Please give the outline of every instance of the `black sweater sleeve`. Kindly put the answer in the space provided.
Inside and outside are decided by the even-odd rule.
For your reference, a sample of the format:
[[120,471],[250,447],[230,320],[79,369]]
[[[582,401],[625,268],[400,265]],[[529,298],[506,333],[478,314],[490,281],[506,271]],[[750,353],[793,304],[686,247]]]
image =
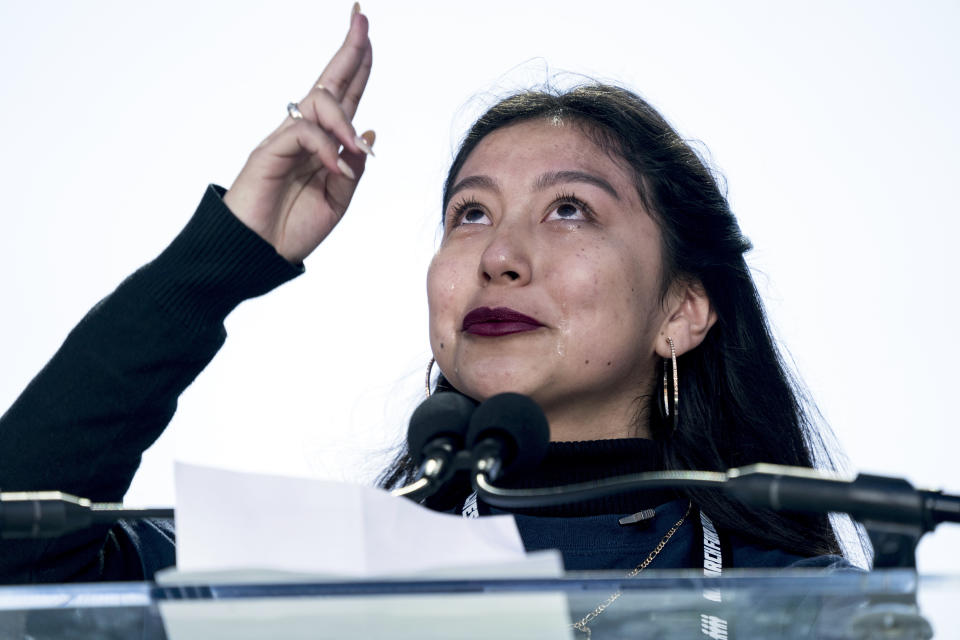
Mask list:
[[[4,491],[59,490],[100,502],[120,502],[140,462],[142,452],[157,439],[175,412],[178,397],[213,357],[225,340],[224,317],[243,300],[263,294],[301,273],[303,268],[289,264],[272,247],[235,218],[222,202],[223,190],[211,185],[187,226],[157,258],[124,281],[115,292],[96,305],[71,332],[62,346],[0,420],[0,488]],[[80,532],[54,541],[1,541],[0,582],[21,582],[143,578],[144,566],[137,542],[144,532],[126,525]]]

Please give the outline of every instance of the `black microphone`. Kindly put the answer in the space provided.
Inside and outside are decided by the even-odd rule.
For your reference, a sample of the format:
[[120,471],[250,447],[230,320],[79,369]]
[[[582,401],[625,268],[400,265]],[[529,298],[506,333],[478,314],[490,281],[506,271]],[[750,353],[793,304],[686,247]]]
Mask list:
[[34,491],[30,492],[0,492],[0,537],[5,539],[30,538],[53,538],[100,524],[109,526],[122,519],[159,518],[172,518],[175,511],[171,508],[130,509],[115,503],[93,503],[87,499],[56,491]]
[[906,479],[865,474],[860,474],[853,480],[831,477],[815,470],[767,464],[755,464],[730,471],[724,488],[728,494],[751,506],[782,510],[814,513],[843,512],[862,522],[888,522],[916,526],[923,532],[932,531],[940,522],[960,522],[960,498],[935,491],[917,490]]
[[394,495],[420,499],[436,492],[447,482],[455,469],[453,459],[464,447],[464,437],[476,405],[474,401],[461,394],[453,392],[443,392],[434,394],[419,405],[411,417],[407,437],[409,452],[419,467],[420,479],[412,484],[394,491]]
[[484,474],[491,482],[505,476],[534,468],[539,465],[546,454],[549,438],[549,426],[542,409],[529,397],[515,393],[502,393],[489,398],[474,411],[466,437],[466,445],[473,453],[473,476]]
[[921,537],[935,528],[940,522],[960,522],[960,497],[945,495],[940,492],[917,490],[906,479],[863,474],[854,479],[826,478],[814,471],[774,465],[758,464],[743,468],[731,470],[725,488],[727,493],[747,504],[770,509],[813,513],[844,512],[864,526],[870,538],[874,554],[873,567],[916,567],[916,548]]
[[484,482],[480,482],[479,496],[490,505],[509,508],[565,504],[642,489],[713,489],[723,491],[746,505],[778,511],[799,511],[813,513],[842,512],[863,523],[883,522],[916,527],[922,532],[929,532],[942,522],[960,523],[960,497],[941,492],[915,489],[906,479],[861,474],[852,480],[830,473],[808,468],[760,463],[732,469],[726,472],[673,470],[630,474],[575,484],[533,489],[506,489]]

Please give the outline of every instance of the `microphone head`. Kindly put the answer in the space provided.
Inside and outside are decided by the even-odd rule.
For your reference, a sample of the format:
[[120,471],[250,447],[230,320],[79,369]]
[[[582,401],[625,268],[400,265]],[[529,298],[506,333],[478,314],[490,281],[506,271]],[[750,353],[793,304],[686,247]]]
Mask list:
[[424,450],[427,444],[437,438],[448,437],[456,450],[462,448],[470,419],[476,407],[476,402],[457,392],[444,392],[433,394],[418,406],[411,417],[407,437],[410,455],[418,465],[424,461]]
[[549,425],[543,412],[537,403],[527,396],[515,393],[503,393],[491,397],[477,407],[472,416],[466,436],[466,447],[471,449],[484,440],[493,439],[502,444],[501,477],[531,470],[538,466],[546,454],[549,438]]

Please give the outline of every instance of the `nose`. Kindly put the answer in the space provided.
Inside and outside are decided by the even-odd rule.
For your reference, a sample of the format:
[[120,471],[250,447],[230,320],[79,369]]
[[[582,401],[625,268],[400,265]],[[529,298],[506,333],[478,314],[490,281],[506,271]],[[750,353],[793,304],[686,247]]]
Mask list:
[[484,285],[498,284],[520,286],[528,283],[532,276],[532,267],[529,240],[516,225],[498,228],[481,255],[479,269],[479,275]]

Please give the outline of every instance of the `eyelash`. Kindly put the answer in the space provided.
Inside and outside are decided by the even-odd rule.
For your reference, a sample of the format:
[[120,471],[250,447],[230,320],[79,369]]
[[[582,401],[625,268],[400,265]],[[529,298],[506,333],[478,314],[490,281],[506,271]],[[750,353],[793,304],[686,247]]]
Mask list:
[[[559,191],[550,206],[551,212],[560,205],[565,204],[573,205],[580,209],[587,220],[593,220],[595,217],[592,210],[586,203],[571,192]],[[454,204],[448,225],[452,227],[460,226],[463,215],[467,212],[473,209],[480,209],[482,212],[484,209],[480,202],[474,198],[469,198],[463,197]]]
[[451,212],[451,217],[448,222],[448,226],[453,227],[460,226],[463,215],[468,211],[472,209],[483,209],[482,205],[475,198],[469,198],[463,197],[455,203]]

